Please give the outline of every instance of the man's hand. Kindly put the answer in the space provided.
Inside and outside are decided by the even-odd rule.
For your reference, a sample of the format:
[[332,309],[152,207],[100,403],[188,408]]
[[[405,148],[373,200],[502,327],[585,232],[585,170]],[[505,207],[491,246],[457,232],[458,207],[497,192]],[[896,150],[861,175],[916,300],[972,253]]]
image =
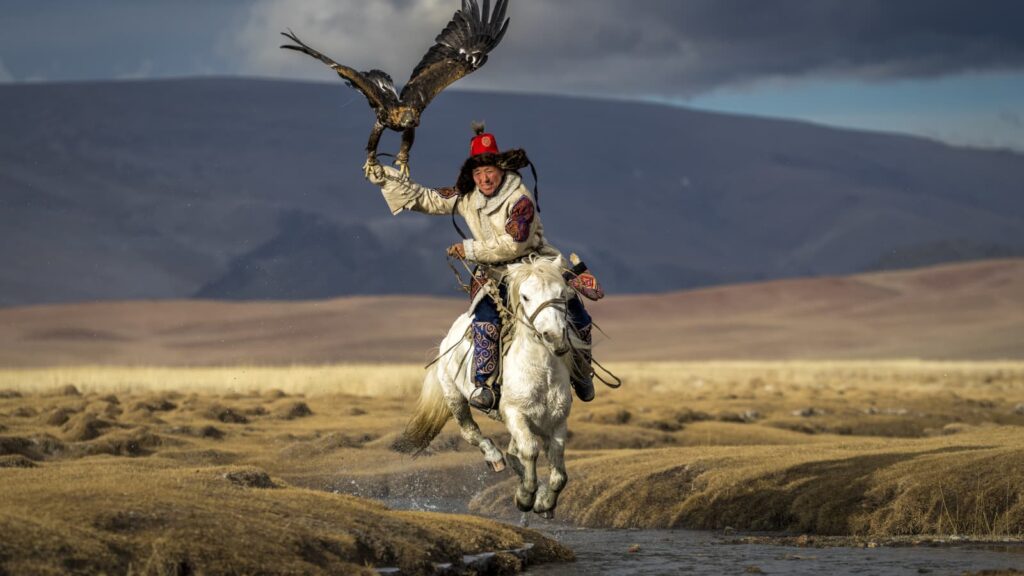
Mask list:
[[447,254],[448,256],[462,260],[464,260],[466,257],[465,251],[463,243],[459,242],[452,245],[447,249]]
[[386,181],[384,169],[381,165],[374,160],[369,160],[369,158],[363,167],[366,179],[373,184],[379,186],[383,185]]

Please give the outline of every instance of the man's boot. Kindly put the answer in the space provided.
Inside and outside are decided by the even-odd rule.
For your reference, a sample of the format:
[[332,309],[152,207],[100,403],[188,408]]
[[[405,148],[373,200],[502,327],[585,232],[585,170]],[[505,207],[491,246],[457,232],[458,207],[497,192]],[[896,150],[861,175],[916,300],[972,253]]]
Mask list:
[[476,388],[471,394],[469,400],[470,405],[486,413],[496,408],[500,399],[497,386],[491,386],[499,360],[499,346],[500,330],[495,322],[473,322],[473,349],[474,383]]
[[588,325],[576,332],[587,347],[573,350],[573,368],[571,378],[571,384],[578,398],[584,402],[591,402],[595,396],[595,391],[593,383],[593,372],[591,364],[592,354],[591,350],[592,340],[592,325]]

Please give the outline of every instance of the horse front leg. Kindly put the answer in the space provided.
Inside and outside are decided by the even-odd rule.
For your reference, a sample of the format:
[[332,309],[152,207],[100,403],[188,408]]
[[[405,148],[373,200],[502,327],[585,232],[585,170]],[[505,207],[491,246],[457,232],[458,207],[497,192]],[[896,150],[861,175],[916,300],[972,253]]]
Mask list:
[[472,445],[479,448],[483,454],[486,463],[493,472],[501,472],[506,468],[504,456],[491,440],[484,436],[473,418],[468,403],[461,395],[456,399],[448,398],[449,408],[459,426],[463,438]]
[[506,416],[507,425],[512,437],[508,451],[510,463],[519,476],[520,481],[516,489],[515,500],[517,507],[524,512],[532,511],[538,488],[536,465],[539,452],[539,444],[535,435],[531,432],[527,423],[521,415],[514,413]]
[[548,484],[539,488],[537,498],[532,510],[548,520],[553,518],[559,495],[567,483],[567,475],[565,467],[564,454],[567,431],[567,425],[563,422],[553,434],[547,445],[547,454],[550,470]]

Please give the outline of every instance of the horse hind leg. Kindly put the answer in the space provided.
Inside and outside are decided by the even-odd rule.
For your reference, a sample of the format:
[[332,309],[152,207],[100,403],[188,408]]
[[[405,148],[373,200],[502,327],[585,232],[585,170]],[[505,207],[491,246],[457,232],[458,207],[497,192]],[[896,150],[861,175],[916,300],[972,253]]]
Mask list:
[[567,431],[564,423],[549,440],[547,447],[547,454],[550,470],[548,484],[539,488],[533,511],[539,514],[544,518],[549,519],[554,518],[554,513],[560,493],[564,488],[568,479],[565,467],[564,454]]
[[504,456],[491,440],[484,436],[473,418],[468,403],[461,397],[456,400],[450,400],[449,406],[454,417],[459,426],[463,438],[470,444],[480,449],[484,456],[485,462],[493,472],[502,472],[506,466]]

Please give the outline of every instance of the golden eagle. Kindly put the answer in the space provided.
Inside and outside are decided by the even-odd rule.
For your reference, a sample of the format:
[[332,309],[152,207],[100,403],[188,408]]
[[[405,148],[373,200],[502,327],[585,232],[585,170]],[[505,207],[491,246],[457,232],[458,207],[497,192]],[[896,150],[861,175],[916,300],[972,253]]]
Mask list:
[[418,64],[399,95],[389,74],[377,69],[361,72],[340,64],[308,46],[290,31],[281,33],[296,43],[280,47],[302,52],[322,61],[366,97],[376,114],[376,120],[367,145],[367,164],[376,163],[376,152],[380,138],[385,128],[403,132],[400,149],[395,162],[405,176],[409,175],[408,160],[422,112],[435,96],[451,84],[484,65],[490,52],[498,45],[507,29],[510,19],[505,18],[508,0],[498,0],[492,14],[489,0],[483,0],[482,11],[476,0],[462,0],[462,7],[435,40],[434,44]]

